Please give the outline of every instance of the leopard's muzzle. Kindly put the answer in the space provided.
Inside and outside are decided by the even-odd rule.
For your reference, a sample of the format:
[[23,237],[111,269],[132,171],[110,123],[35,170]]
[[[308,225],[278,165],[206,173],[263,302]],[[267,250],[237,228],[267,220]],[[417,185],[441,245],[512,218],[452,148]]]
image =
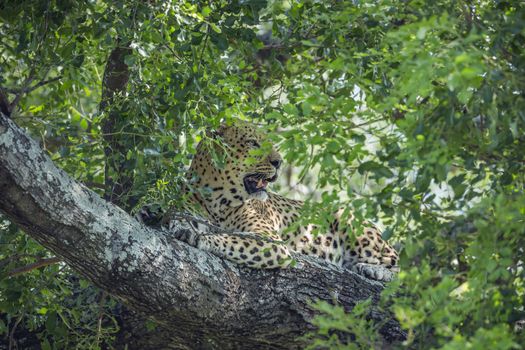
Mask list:
[[266,192],[266,189],[269,183],[276,181],[278,176],[276,172],[273,176],[262,173],[253,173],[245,176],[243,180],[245,188],[248,194],[252,194],[263,191]]

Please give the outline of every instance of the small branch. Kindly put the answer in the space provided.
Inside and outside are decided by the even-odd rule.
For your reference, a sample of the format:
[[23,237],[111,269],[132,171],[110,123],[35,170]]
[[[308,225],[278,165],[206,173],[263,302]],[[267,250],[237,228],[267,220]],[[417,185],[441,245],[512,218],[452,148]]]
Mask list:
[[180,56],[179,55],[176,51],[167,44],[163,44],[165,45],[162,45],[159,47],[163,47],[168,49],[174,57],[175,57],[180,61],[182,61],[182,57]]
[[62,259],[58,257],[52,257],[54,258],[49,258],[38,260],[37,262],[21,267],[14,269],[8,273],[8,276],[12,277],[17,275],[31,271],[38,268],[43,267],[54,264],[58,262],[62,261]]
[[[16,89],[0,88],[0,112],[7,116],[11,116],[12,111],[14,110],[23,96],[37,89],[42,86],[52,83],[61,79],[63,76],[58,76],[47,80],[43,80],[39,82],[33,86],[29,86],[34,79],[34,71],[31,71],[28,77],[25,81],[22,88]],[[8,93],[16,95],[12,102],[9,102]]]
[[17,260],[21,258],[31,257],[32,258],[40,258],[42,257],[31,254],[16,254],[12,255],[2,259],[0,259],[0,269],[1,269],[9,264],[13,261]]
[[205,35],[203,46],[201,50],[201,51],[198,64],[198,69],[200,69],[204,53],[205,50],[207,45],[210,30],[210,26],[208,25]]
[[61,79],[63,77],[61,76],[57,76],[57,77],[50,79],[41,81],[35,85],[26,89],[24,92],[27,93],[29,93],[35,90],[44,85],[52,83]]
[[62,77],[63,76],[58,76],[47,80],[43,80],[33,86],[20,89],[4,89],[8,92],[14,94],[20,94],[29,93],[39,88],[40,87],[50,83],[52,83],[61,79]]
[[108,295],[106,291],[102,291],[98,306],[99,311],[98,315],[97,328],[96,342],[94,343],[98,346],[100,345],[100,341],[102,330],[102,322],[104,314],[104,306],[107,296]]
[[99,189],[104,190],[106,189],[105,185],[101,183],[90,181],[84,181],[83,184],[90,188],[95,188]]
[[474,15],[474,9],[471,2],[471,1],[466,0],[462,7],[462,8],[467,25],[468,32],[469,31],[470,31],[472,27]]
[[371,120],[358,124],[353,125],[350,129],[358,128],[369,125],[373,124],[378,122],[385,121],[385,118],[379,118],[377,119]]
[[36,69],[32,68],[28,76],[25,80],[23,84],[22,83],[23,86],[18,93],[16,93],[14,100],[9,104],[9,108],[10,114],[16,108],[25,91],[29,86],[34,79],[35,70]]
[[[37,88],[40,86],[45,85],[42,80],[41,82],[37,84],[32,88],[29,87],[34,80],[36,71],[35,62],[32,62],[32,67],[27,77],[22,85],[22,87],[18,92],[14,93],[15,97],[13,101],[9,104],[9,116],[17,106],[24,94]],[[49,11],[46,10],[45,15],[45,20],[44,24],[45,26],[40,40],[38,43],[36,50],[37,56],[41,49],[42,44],[47,36],[48,30]],[[44,79],[47,74],[47,71],[44,75]]]
[[[21,313],[17,319],[16,320],[10,333],[9,340],[9,350],[13,349],[14,344],[15,346],[15,342],[14,335],[16,330],[19,324],[23,318],[24,317],[24,313]],[[16,348],[18,348],[17,345]]]

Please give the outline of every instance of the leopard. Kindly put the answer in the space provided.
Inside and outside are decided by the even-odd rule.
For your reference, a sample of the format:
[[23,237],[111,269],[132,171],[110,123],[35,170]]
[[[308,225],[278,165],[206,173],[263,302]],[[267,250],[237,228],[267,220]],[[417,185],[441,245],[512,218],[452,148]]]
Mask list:
[[[208,136],[213,142],[200,141],[186,175],[187,182],[192,184],[186,190],[186,207],[194,214],[215,228],[212,233],[202,234],[205,230],[202,226],[197,230],[186,230],[178,238],[194,246],[235,263],[258,269],[288,268],[294,265],[296,254],[312,256],[342,268],[348,268],[375,280],[391,280],[399,270],[398,264],[399,258],[397,251],[382,238],[381,231],[374,225],[366,221],[358,226],[361,232],[349,232],[354,218],[346,219],[347,225],[341,225],[345,208],[340,208],[334,215],[333,221],[326,232],[319,233],[316,225],[308,224],[291,228],[299,220],[304,202],[280,195],[269,190],[269,186],[277,181],[284,160],[261,128],[247,121],[238,121],[222,125]],[[162,220],[162,225],[167,227],[179,217],[180,207],[168,211]],[[222,165],[217,162],[217,156],[222,156]]]

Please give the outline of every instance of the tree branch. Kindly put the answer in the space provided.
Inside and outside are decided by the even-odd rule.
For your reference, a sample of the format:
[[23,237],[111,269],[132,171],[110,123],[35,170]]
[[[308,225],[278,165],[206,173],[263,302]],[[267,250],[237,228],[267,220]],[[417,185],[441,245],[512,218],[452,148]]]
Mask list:
[[[176,344],[177,348],[296,348],[304,345],[298,337],[311,328],[309,321],[315,313],[310,304],[311,300],[319,299],[342,304],[348,311],[359,301],[371,298],[376,304],[383,286],[379,283],[313,258],[298,257],[298,268],[279,270],[256,270],[238,266],[173,239],[169,233],[144,226],[118,207],[101,199],[98,195],[69,177],[64,171],[57,169],[51,160],[25,132],[4,115],[0,116],[0,209],[6,216],[86,278],[110,294],[119,298],[133,309],[158,321],[165,335],[163,339],[157,337],[155,341],[165,341],[164,346]],[[370,317],[383,325],[381,332],[386,342],[404,339],[404,333],[398,324],[388,316],[374,309]],[[188,230],[188,226],[181,223],[180,230]]]
[[16,93],[14,98],[9,105],[9,113],[12,113],[18,105],[19,102],[34,79],[35,77],[35,69],[36,68],[32,67],[19,92]]
[[32,86],[27,86],[23,88],[15,89],[6,89],[9,93],[16,94],[26,94],[31,92],[37,89],[42,86],[52,83],[61,79],[62,79],[62,76],[58,76],[50,79],[44,80],[43,80]]
[[35,269],[53,264],[54,264],[61,261],[62,259],[57,257],[53,257],[53,258],[40,259],[34,263],[21,267],[14,269],[8,273],[8,276],[15,276],[24,273],[28,272]]
[[[0,112],[9,117],[14,109],[15,109],[23,95],[32,92],[40,87],[53,82],[60,80],[63,76],[58,76],[54,78],[46,80],[42,80],[33,86],[29,86],[34,79],[34,71],[32,70],[27,78],[23,84],[23,88],[13,89],[9,89],[0,87]],[[8,93],[15,94],[15,97],[12,102],[9,102]]]
[[130,147],[120,135],[114,132],[120,129],[119,122],[122,118],[115,101],[118,96],[123,96],[126,90],[129,79],[129,68],[125,61],[126,56],[131,53],[131,49],[128,42],[128,44],[114,48],[111,52],[106,63],[102,85],[102,96],[99,108],[101,112],[106,112],[105,118],[102,127],[106,144],[104,148],[104,152],[106,157],[105,172],[105,199],[106,199],[126,209],[132,208],[132,203],[126,196],[129,192],[133,183],[133,173],[129,171],[131,161],[126,159],[126,154]]

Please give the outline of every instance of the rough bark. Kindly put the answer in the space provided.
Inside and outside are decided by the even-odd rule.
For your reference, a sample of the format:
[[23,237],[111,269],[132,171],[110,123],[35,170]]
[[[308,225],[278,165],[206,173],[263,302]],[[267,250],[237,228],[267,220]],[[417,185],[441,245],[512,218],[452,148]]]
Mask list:
[[[96,194],[72,179],[63,171],[57,168],[50,159],[26,133],[5,116],[0,115],[0,210],[12,221],[95,284],[118,298],[135,311],[153,318],[164,326],[155,340],[162,347],[191,348],[296,348],[302,345],[298,337],[311,327],[308,322],[314,314],[309,301],[319,299],[339,303],[350,310],[357,302],[371,297],[376,302],[383,287],[381,283],[369,280],[350,271],[338,269],[328,264],[304,257],[299,259],[298,267],[284,270],[254,270],[234,265],[217,257],[170,238],[168,233],[144,226],[118,207],[105,201]],[[405,336],[398,324],[386,315],[372,311],[372,317],[383,324],[381,332],[387,342],[399,340]]]

